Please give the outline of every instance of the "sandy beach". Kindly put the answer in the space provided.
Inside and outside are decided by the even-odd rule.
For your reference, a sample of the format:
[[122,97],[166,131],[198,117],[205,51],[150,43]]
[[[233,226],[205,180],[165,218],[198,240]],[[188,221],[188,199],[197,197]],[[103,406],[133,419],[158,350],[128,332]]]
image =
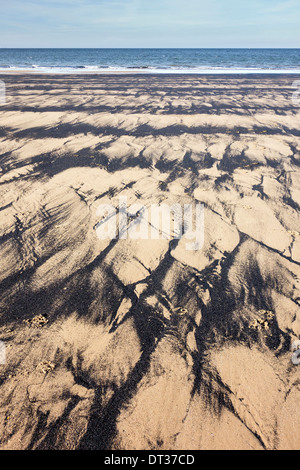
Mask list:
[[[294,75],[100,75],[40,75],[2,74],[6,87],[6,104],[0,106],[0,339],[6,347],[6,363],[0,366],[0,449],[212,450],[216,449],[255,450],[300,449],[300,366],[292,364],[292,345],[300,336],[300,106],[292,101]],[[126,197],[129,204],[204,204],[204,245],[199,251],[187,251],[185,239],[99,239],[96,234],[99,204],[109,204],[117,208],[120,197]]]

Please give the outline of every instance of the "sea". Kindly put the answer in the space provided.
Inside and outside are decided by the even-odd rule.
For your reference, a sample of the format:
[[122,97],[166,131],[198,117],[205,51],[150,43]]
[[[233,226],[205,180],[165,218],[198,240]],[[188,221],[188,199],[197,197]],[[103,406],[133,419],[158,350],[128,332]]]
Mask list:
[[24,71],[48,73],[82,73],[87,72],[112,73],[116,72],[139,73],[188,73],[192,74],[253,73],[300,73],[300,49],[196,49],[128,49],[124,48],[114,49],[105,48],[99,49],[70,49],[59,48],[53,49],[42,48],[26,49],[2,49],[0,51],[0,71]]

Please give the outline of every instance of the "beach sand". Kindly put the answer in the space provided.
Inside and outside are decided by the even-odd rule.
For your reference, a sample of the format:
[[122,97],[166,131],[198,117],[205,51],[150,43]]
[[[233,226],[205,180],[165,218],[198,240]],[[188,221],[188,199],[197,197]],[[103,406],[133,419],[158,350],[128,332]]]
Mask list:
[[[0,339],[6,345],[6,364],[0,366],[0,449],[145,449],[158,450],[235,449],[300,449],[300,367],[291,363],[292,343],[300,336],[300,129],[300,106],[292,102],[294,76],[68,75],[16,75],[1,75],[6,84],[7,104],[0,106],[0,267]],[[117,206],[121,195],[131,204],[205,204],[204,246],[199,251],[186,250],[186,240],[98,239],[95,229],[99,221],[97,210],[101,203]]]

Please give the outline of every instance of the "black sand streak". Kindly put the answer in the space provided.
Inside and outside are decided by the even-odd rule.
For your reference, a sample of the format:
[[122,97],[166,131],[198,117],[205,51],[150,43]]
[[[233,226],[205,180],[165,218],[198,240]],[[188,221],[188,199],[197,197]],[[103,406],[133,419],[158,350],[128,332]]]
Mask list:
[[[143,299],[151,292],[153,288],[159,287],[161,280],[174,262],[169,253],[167,254],[158,267],[149,277],[149,286],[147,290],[143,295],[139,302],[134,297],[134,304],[129,314],[134,317],[136,327],[143,349],[140,359],[132,371],[124,384],[116,391],[111,399],[104,409],[99,408],[99,403],[97,399],[93,407],[96,411],[92,414],[87,430],[79,445],[79,449],[100,450],[98,449],[107,450],[111,447],[112,440],[116,433],[116,422],[122,407],[126,405],[133,396],[139,384],[145,375],[149,368],[152,354],[156,349],[159,342],[164,337],[164,329],[161,323],[156,320],[155,315],[149,318],[149,313],[143,307]],[[174,241],[170,244],[173,248],[178,241]]]

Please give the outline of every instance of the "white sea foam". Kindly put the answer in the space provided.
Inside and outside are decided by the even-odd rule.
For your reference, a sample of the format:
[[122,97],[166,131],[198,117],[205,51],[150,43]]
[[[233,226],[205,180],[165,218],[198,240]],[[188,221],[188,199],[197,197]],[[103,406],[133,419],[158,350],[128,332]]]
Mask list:
[[0,72],[13,72],[59,74],[76,74],[93,73],[108,74],[112,73],[143,74],[300,74],[300,68],[290,69],[272,69],[250,68],[226,68],[218,67],[202,68],[192,67],[188,68],[182,67],[166,67],[162,68],[158,67],[151,67],[143,66],[139,67],[97,66],[91,65],[75,66],[41,66],[34,64],[30,66],[21,66],[17,67],[11,66],[0,67]]

